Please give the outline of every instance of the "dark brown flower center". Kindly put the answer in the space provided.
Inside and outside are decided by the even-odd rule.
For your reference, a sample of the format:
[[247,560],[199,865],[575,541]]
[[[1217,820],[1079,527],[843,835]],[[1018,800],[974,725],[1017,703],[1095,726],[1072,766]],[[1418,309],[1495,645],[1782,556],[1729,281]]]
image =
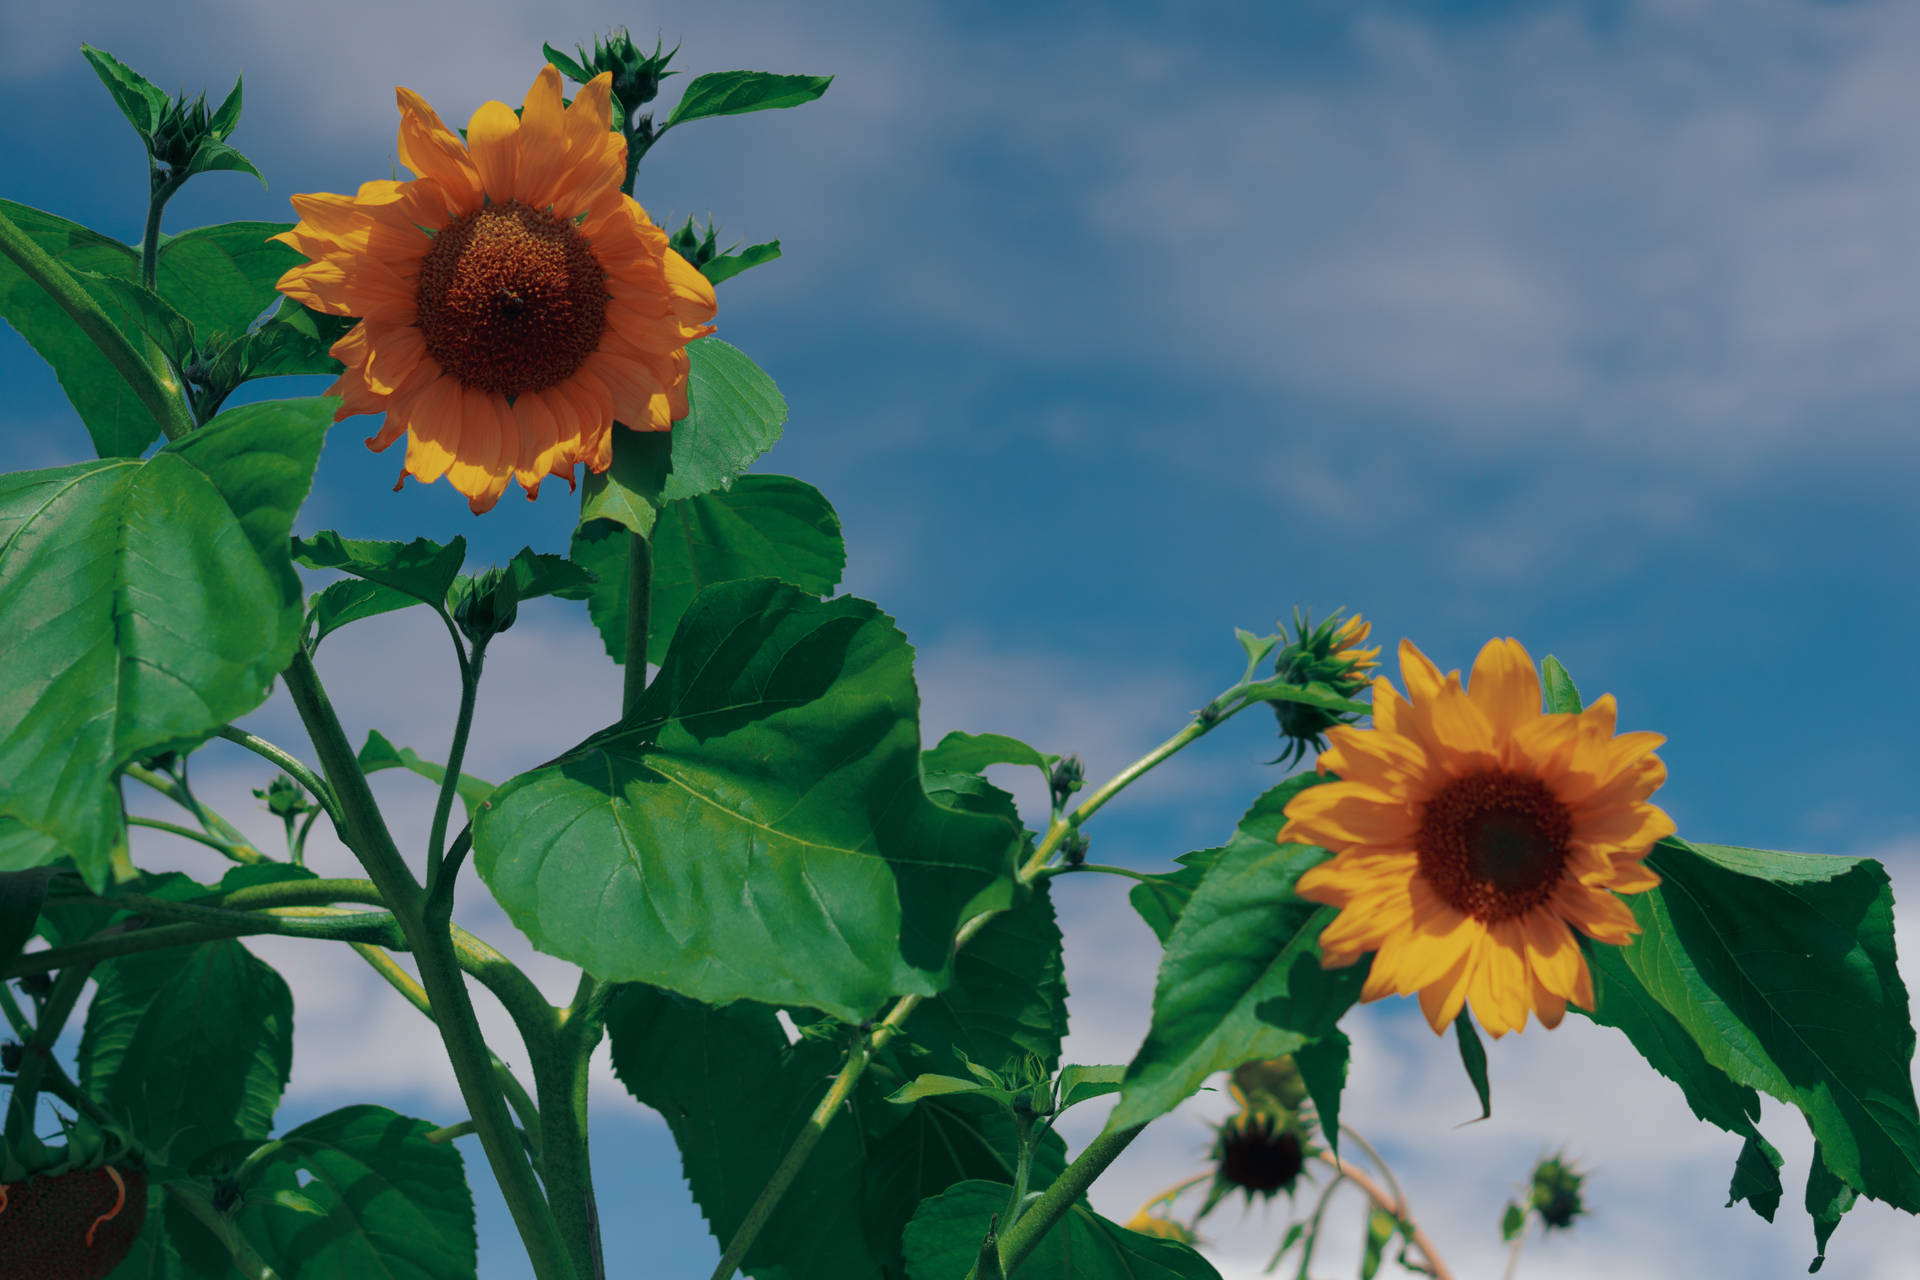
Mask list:
[[574,224],[551,213],[513,201],[487,205],[455,219],[440,230],[422,264],[416,295],[418,322],[429,354],[465,385],[510,396],[546,389],[568,378],[597,347],[603,332],[607,299],[604,272],[587,239]]
[[1492,769],[1453,780],[1442,787],[1422,808],[1417,845],[1420,872],[1448,904],[1487,923],[1515,918],[1540,905],[1553,893],[1568,860],[1572,821],[1566,805],[1537,777]]

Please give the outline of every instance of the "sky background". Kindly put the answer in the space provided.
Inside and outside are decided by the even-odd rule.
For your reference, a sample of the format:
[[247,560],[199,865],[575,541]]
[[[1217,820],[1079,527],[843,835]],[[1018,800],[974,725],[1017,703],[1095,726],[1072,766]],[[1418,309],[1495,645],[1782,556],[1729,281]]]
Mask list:
[[[950,729],[1016,733],[1106,775],[1161,739],[1240,669],[1232,627],[1266,630],[1295,607],[1360,609],[1388,649],[1409,635],[1444,668],[1465,667],[1491,635],[1561,657],[1589,697],[1614,692],[1624,728],[1666,733],[1664,807],[1697,840],[1883,858],[1903,899],[1920,878],[1912,725],[1920,699],[1905,641],[1915,623],[1920,362],[1920,8],[1893,4],[1696,0],[1614,4],[782,5],[228,0],[77,0],[0,7],[0,192],[132,241],[140,235],[145,179],[140,145],[78,54],[85,39],[172,88],[248,86],[237,144],[273,185],[226,173],[197,179],[169,206],[168,231],[237,218],[289,220],[292,191],[350,191],[394,165],[394,84],[418,89],[455,125],[487,98],[519,103],[548,40],[563,49],[619,23],[683,46],[676,67],[836,74],[820,103],[676,129],[645,161],[636,195],[663,224],[714,214],[725,242],[781,239],[787,256],[720,287],[719,331],[777,379],[792,408],[785,440],[757,466],[820,486],[845,523],[848,591],[880,602],[916,645],[927,743]],[[1723,1205],[1738,1141],[1700,1123],[1615,1033],[1578,1019],[1490,1044],[1494,1116],[1482,1125],[1450,1040],[1436,1040],[1408,1000],[1353,1011],[1354,1067],[1342,1114],[1387,1152],[1421,1221],[1462,1279],[1500,1273],[1499,1210],[1538,1156],[1563,1147],[1591,1169],[1592,1216],[1570,1235],[1527,1245],[1525,1280],[1802,1275],[1813,1250],[1800,1195],[1810,1143],[1798,1115],[1771,1106],[1762,1126],[1789,1158],[1777,1223]],[[369,972],[330,950],[283,940],[255,945],[294,985],[300,1035],[283,1124],[367,1100],[450,1124],[463,1112],[428,1026]],[[503,780],[603,726],[619,682],[581,608],[543,601],[491,650],[470,769]],[[477,518],[445,483],[390,492],[401,454],[370,455],[365,418],[335,428],[297,531],[470,540],[473,563],[564,546],[577,509],[561,484]],[[1096,859],[1148,868],[1221,840],[1275,772],[1271,721],[1250,712],[1152,776],[1090,827]],[[704,1276],[717,1252],[685,1190],[666,1128],[601,1073],[594,1154],[610,1258],[649,1258],[651,1275]],[[409,612],[359,624],[324,644],[319,663],[353,737],[373,727],[438,759],[458,693],[430,616]],[[1061,884],[1076,1062],[1127,1061],[1144,1033],[1157,953],[1116,880]],[[0,331],[0,468],[54,467],[91,452],[52,375],[11,331]],[[1153,1127],[1094,1189],[1095,1205],[1120,1220],[1164,1183],[1199,1167],[1225,1096],[1211,1093]],[[1865,1203],[1840,1225],[1824,1275],[1875,1280],[1913,1275],[1914,1221]],[[1256,1276],[1287,1220],[1284,1203],[1209,1219],[1209,1253],[1228,1280]],[[246,793],[266,776],[239,750],[217,743],[197,759],[204,791],[265,842],[277,827]],[[530,1274],[471,1139],[485,1280]],[[390,773],[377,779],[403,842],[423,843],[431,789]],[[471,876],[460,919],[518,957],[528,954]],[[1349,1271],[1361,1205],[1354,1195],[1322,1255],[1324,1275]],[[247,726],[304,751],[297,720],[278,695]],[[218,874],[207,853],[157,839],[142,862]],[[572,989],[563,964],[527,958],[555,999]],[[347,872],[346,854],[315,840],[322,874]],[[1900,908],[1900,942],[1920,950],[1919,916]],[[1077,1143],[1099,1127],[1097,1104],[1067,1128]]]

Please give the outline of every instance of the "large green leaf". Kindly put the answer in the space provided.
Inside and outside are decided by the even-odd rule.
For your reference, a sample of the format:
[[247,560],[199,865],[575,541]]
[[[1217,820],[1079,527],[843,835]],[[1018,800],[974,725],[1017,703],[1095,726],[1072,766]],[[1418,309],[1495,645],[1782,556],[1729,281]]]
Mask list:
[[170,1163],[184,1167],[198,1153],[231,1140],[266,1137],[290,1073],[293,1047],[292,995],[280,975],[234,940],[220,941],[108,960],[95,971],[99,986],[88,1012],[78,1056],[81,1085],[115,1118],[124,1121],[145,1144],[165,1152]]
[[[237,1218],[241,1231],[284,1280],[333,1280],[337,1277],[378,1277],[382,1280],[474,1280],[478,1263],[474,1211],[461,1156],[453,1144],[426,1139],[435,1126],[373,1105],[357,1105],[330,1112],[281,1136],[241,1188],[253,1193]],[[269,1200],[276,1193],[297,1193],[309,1207],[298,1209]]]
[[244,221],[200,227],[163,239],[157,251],[156,290],[191,321],[203,341],[222,331],[237,337],[281,297],[274,286],[285,271],[307,260],[290,246],[269,239],[290,229],[291,223]]
[[0,477],[0,613],[8,627],[7,681],[0,693],[0,869],[16,869],[71,856],[96,887],[104,883],[109,851],[122,832],[114,772],[157,751],[194,745],[264,700],[274,677],[291,659],[302,629],[300,585],[288,555],[288,531],[311,482],[333,401],[307,398],[232,409],[143,463],[118,458]]
[[343,538],[333,530],[323,530],[309,538],[293,538],[293,559],[310,568],[335,569],[390,588],[436,606],[443,605],[463,563],[467,544],[460,535],[444,545],[422,537],[405,544],[394,541],[368,541]]
[[[664,508],[652,532],[652,578],[649,662],[662,662],[677,623],[698,591],[716,582],[759,576],[775,578],[821,596],[837,586],[846,561],[837,514],[815,487],[785,476],[741,476],[731,487],[671,502]],[[580,525],[573,536],[572,559],[595,575],[596,583],[584,596],[611,658],[624,664],[629,540],[626,527],[605,519]]]
[[1320,968],[1317,938],[1337,912],[1293,896],[1298,875],[1326,858],[1325,849],[1277,841],[1285,804],[1301,787],[1292,779],[1260,797],[1183,907],[1170,932],[1157,981],[1152,1022],[1145,1041],[1130,1066],[1122,1098],[1109,1119],[1110,1129],[1140,1124],[1165,1113],[1199,1088],[1209,1074],[1247,1061],[1289,1054],[1331,1032],[1341,1015],[1358,997],[1368,966],[1364,963],[1330,971]]
[[1688,844],[1669,837],[1646,860],[1663,880],[1659,888],[1627,898],[1643,933],[1620,956],[1639,983],[1685,1027],[1709,1061],[1736,1082],[1792,1103],[1804,1113],[1832,1173],[1860,1192],[1911,1212],[1920,1211],[1920,1129],[1910,1072],[1915,1043],[1906,989],[1896,968],[1890,883],[1883,867],[1870,860]]
[[779,439],[788,407],[773,381],[740,350],[709,336],[689,344],[688,414],[665,433],[615,429],[612,465],[607,472],[588,474],[583,490],[581,520],[609,519],[642,535],[650,533],[662,505],[722,488]]
[[681,99],[668,118],[667,126],[695,119],[798,106],[821,97],[833,80],[832,76],[792,75],[750,71],[727,71],[699,75],[689,82]]
[[708,588],[686,612],[659,675],[630,717],[548,765],[503,784],[475,825],[475,866],[515,924],[540,949],[573,961],[605,980],[649,982],[715,1003],[744,998],[817,1008],[852,1022],[868,1017],[895,993],[933,994],[947,979],[954,930],[971,904],[1008,881],[1015,832],[1005,819],[947,809],[929,799],[920,780],[916,692],[906,640],[873,605],[849,597],[823,603],[790,586],[754,578]]
[[[162,432],[162,427],[111,363],[57,303],[5,256],[0,254],[0,314],[52,368],[91,437],[96,452],[103,457],[138,457]],[[133,249],[76,223],[12,201],[0,200],[0,211],[41,248],[68,269],[134,279],[139,271]],[[110,316],[125,329],[134,317],[101,301]]]
[[1020,904],[992,918],[956,957],[954,984],[922,1003],[913,1016],[907,1041],[920,1071],[965,1075],[963,1058],[996,1070],[1035,1054],[1050,1071],[1057,1065],[1068,1016],[1061,936],[1046,884],[1042,883]]
[[[615,1072],[637,1099],[662,1114],[676,1140],[689,1186],[719,1242],[731,1237],[788,1145],[824,1094],[827,1081],[844,1060],[846,1031],[818,1022],[790,1046],[772,1008],[746,1001],[716,1008],[659,989],[636,985],[621,988],[609,1009],[608,1030]],[[885,1053],[872,1070],[887,1081],[864,1080],[849,1103],[849,1114],[829,1127],[747,1256],[746,1271],[762,1280],[876,1280],[897,1277],[901,1232],[921,1199],[967,1177],[1012,1178],[1015,1146],[1013,1123],[1002,1109],[975,1099],[931,1099],[909,1107],[888,1103],[879,1094],[891,1079]],[[1035,1158],[1033,1186],[1045,1187],[1064,1165],[1058,1138],[1043,1143]]]
[[[1070,1209],[1041,1240],[1032,1253],[1008,1275],[1011,1280],[1217,1280],[1220,1274],[1190,1246],[1133,1232],[1093,1212],[1083,1201]],[[909,1280],[958,1280],[970,1273],[992,1220],[1006,1211],[1011,1186],[980,1180],[961,1182],[923,1203],[906,1230],[905,1249]]]
[[104,50],[97,49],[83,43],[82,53],[112,96],[126,118],[142,136],[143,142],[158,128],[164,113],[171,101],[166,92]]

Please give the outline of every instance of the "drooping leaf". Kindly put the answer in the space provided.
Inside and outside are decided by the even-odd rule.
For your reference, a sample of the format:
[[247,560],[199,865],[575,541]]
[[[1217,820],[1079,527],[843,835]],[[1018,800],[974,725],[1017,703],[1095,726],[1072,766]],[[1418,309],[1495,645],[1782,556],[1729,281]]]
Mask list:
[[246,379],[307,374],[337,376],[344,366],[329,353],[332,346],[359,322],[353,318],[330,316],[310,310],[284,296],[272,314],[258,327],[244,337],[241,371]]
[[1120,1064],[1076,1065],[1062,1067],[1057,1083],[1058,1091],[1057,1110],[1064,1110],[1081,1102],[1118,1091],[1123,1083],[1126,1067]]
[[383,585],[434,606],[443,605],[467,553],[464,536],[457,536],[444,545],[422,537],[407,543],[347,539],[328,529],[307,538],[293,538],[293,559],[309,568],[334,569]]
[[[829,594],[838,583],[846,561],[838,519],[828,501],[812,486],[785,476],[743,475],[732,487],[668,503],[653,530],[649,662],[662,662],[678,621],[698,591],[716,582],[762,576],[776,578],[819,596]],[[624,664],[629,540],[625,526],[601,519],[581,525],[573,534],[572,560],[593,574],[596,581],[582,594],[611,658]]]
[[[0,314],[53,369],[101,457],[137,457],[162,434],[162,426],[115,367],[59,305],[9,259],[0,254]],[[0,200],[0,211],[29,238],[69,271],[83,271],[134,279],[139,262],[133,249],[76,223],[12,201]],[[132,317],[107,311],[117,323]]]
[[[282,1135],[241,1186],[250,1194],[236,1221],[247,1238],[284,1280],[331,1280],[335,1277],[364,1276],[398,1280],[475,1280],[478,1262],[474,1212],[461,1155],[453,1144],[428,1141],[434,1125],[372,1105],[355,1105],[327,1113]],[[294,1193],[311,1208],[302,1211],[270,1197]]]
[[[1219,1273],[1190,1246],[1129,1231],[1092,1211],[1083,1201],[1069,1209],[1021,1264],[1008,1273],[1010,1280],[1219,1280]],[[909,1280],[955,1280],[968,1274],[992,1219],[1006,1209],[1011,1186],[980,1180],[962,1182],[923,1202],[905,1231],[905,1251]]]
[[314,634],[311,643],[314,647],[329,634],[352,622],[421,604],[419,598],[375,582],[353,578],[334,582],[308,599],[309,630]]
[[786,402],[771,379],[741,351],[711,336],[689,343],[688,415],[666,432],[639,432],[616,427],[612,465],[607,472],[588,475],[583,488],[581,521],[610,520],[643,535],[650,533],[662,505],[724,487],[779,439],[787,412]]
[[1833,1172],[1825,1158],[1824,1146],[1817,1141],[1810,1165],[1804,1203],[1806,1210],[1813,1220],[1816,1248],[1816,1254],[1808,1269],[1811,1274],[1820,1271],[1825,1262],[1827,1245],[1841,1218],[1850,1210],[1857,1199],[1858,1192]]
[[750,71],[730,71],[703,74],[688,82],[685,92],[666,122],[667,127],[695,119],[798,106],[821,97],[833,80],[832,76],[788,75]]
[[649,982],[714,1002],[743,999],[816,1008],[853,1022],[869,1016],[892,994],[936,992],[947,978],[953,932],[971,902],[1008,881],[1010,824],[993,816],[955,812],[929,800],[920,781],[916,693],[905,639],[873,605],[846,596],[826,603],[765,578],[709,587],[684,615],[662,669],[631,716],[553,763],[503,784],[476,823],[474,863],[496,898],[537,948],[573,961],[605,980]]
[[979,735],[952,730],[935,746],[925,753],[925,767],[930,771],[978,773],[996,764],[1021,764],[1037,767],[1050,783],[1053,765],[1059,760],[1058,756],[1040,752],[1026,743],[1009,736],[989,733]]
[[[397,747],[377,730],[371,730],[357,757],[360,768],[368,774],[391,768],[402,768],[439,785],[445,780],[445,765],[422,759],[413,749]],[[464,772],[456,786],[456,792],[465,807],[470,821],[477,814],[480,806],[496,788],[494,784]]]
[[778,259],[781,255],[781,241],[773,241],[752,245],[736,252],[730,252],[713,258],[700,266],[700,270],[710,283],[716,285],[756,266]]
[[[156,282],[158,292],[192,322],[203,339],[218,331],[237,337],[282,297],[274,286],[284,273],[307,259],[288,245],[269,239],[291,229],[291,224],[260,221],[240,221],[195,228],[163,239],[157,251]],[[244,171],[260,176],[248,165]]]
[[0,613],[19,642],[8,646],[8,678],[0,706],[0,868],[17,869],[72,856],[93,885],[104,885],[108,853],[123,829],[112,776],[124,766],[162,750],[192,746],[258,705],[298,644],[304,620],[298,579],[288,555],[288,529],[308,489],[334,401],[311,399],[270,402],[229,410],[144,463],[117,458],[0,478]]
[[264,177],[253,163],[242,153],[228,144],[209,138],[202,141],[196,149],[186,171],[189,176],[212,171],[237,171],[247,173],[260,181],[264,190],[268,185]]
[[1293,1055],[1295,1064],[1314,1106],[1321,1135],[1331,1151],[1338,1152],[1340,1106],[1351,1058],[1351,1044],[1345,1033],[1336,1030],[1300,1048]]
[[1681,1023],[1710,1063],[1741,1085],[1766,1092],[1802,1110],[1834,1174],[1856,1190],[1911,1212],[1920,1210],[1920,1124],[1909,1070],[1915,1044],[1905,987],[1896,968],[1889,881],[1883,868],[1871,860],[1687,844],[1671,837],[1657,845],[1646,861],[1662,878],[1661,887],[1626,898],[1643,933],[1619,955],[1644,989]]
[[[1141,1124],[1165,1113],[1198,1089],[1211,1073],[1248,1061],[1291,1053],[1328,1034],[1358,996],[1368,966],[1365,962],[1333,971],[1319,967],[1318,933],[1338,912],[1294,897],[1292,889],[1300,874],[1327,856],[1317,847],[1249,839],[1247,823],[1206,875],[1179,916],[1168,939],[1157,982],[1152,1027],[1130,1066],[1122,1099],[1109,1119],[1109,1129]],[[1271,824],[1279,815],[1260,811],[1260,817]]]
[[125,1122],[148,1146],[167,1149],[169,1161],[184,1167],[200,1152],[227,1141],[267,1136],[292,1067],[293,997],[279,973],[231,939],[107,960],[94,971],[99,985],[88,1012],[78,1057],[81,1085],[112,1116]]
[[1478,1119],[1485,1120],[1491,1116],[1490,1092],[1486,1051],[1468,1010],[1463,1007],[1453,1023],[1461,1061],[1482,1107],[1482,1112]]
[[1781,1171],[1784,1161],[1780,1153],[1762,1137],[1754,1132],[1745,1139],[1736,1162],[1729,1189],[1727,1208],[1740,1201],[1746,1201],[1756,1214],[1771,1224],[1783,1196]]

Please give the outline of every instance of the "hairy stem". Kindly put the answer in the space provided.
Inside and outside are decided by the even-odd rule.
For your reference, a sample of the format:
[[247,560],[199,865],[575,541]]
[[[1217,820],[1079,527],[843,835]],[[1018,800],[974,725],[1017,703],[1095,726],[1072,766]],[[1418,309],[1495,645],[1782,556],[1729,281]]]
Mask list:
[[466,748],[474,714],[485,651],[484,642],[475,642],[471,656],[461,664],[462,693],[454,732],[434,813],[429,837],[427,885],[429,898],[444,897],[447,909],[451,909],[451,884],[442,895],[434,893],[444,872],[443,863],[446,832],[452,805],[456,797]]
[[1000,1233],[999,1247],[1002,1272],[1012,1275],[1051,1228],[1086,1192],[1093,1182],[1147,1126],[1143,1124],[1104,1132],[1089,1143],[1027,1211]]
[[574,1249],[574,1265],[584,1278],[598,1276],[601,1270],[598,1219],[591,1174],[588,1119],[588,1070],[591,1057],[604,1032],[607,1007],[615,988],[582,972],[573,1001],[560,1015],[559,1028],[550,1057],[535,1072],[545,1139],[541,1149],[540,1174],[563,1234]]

